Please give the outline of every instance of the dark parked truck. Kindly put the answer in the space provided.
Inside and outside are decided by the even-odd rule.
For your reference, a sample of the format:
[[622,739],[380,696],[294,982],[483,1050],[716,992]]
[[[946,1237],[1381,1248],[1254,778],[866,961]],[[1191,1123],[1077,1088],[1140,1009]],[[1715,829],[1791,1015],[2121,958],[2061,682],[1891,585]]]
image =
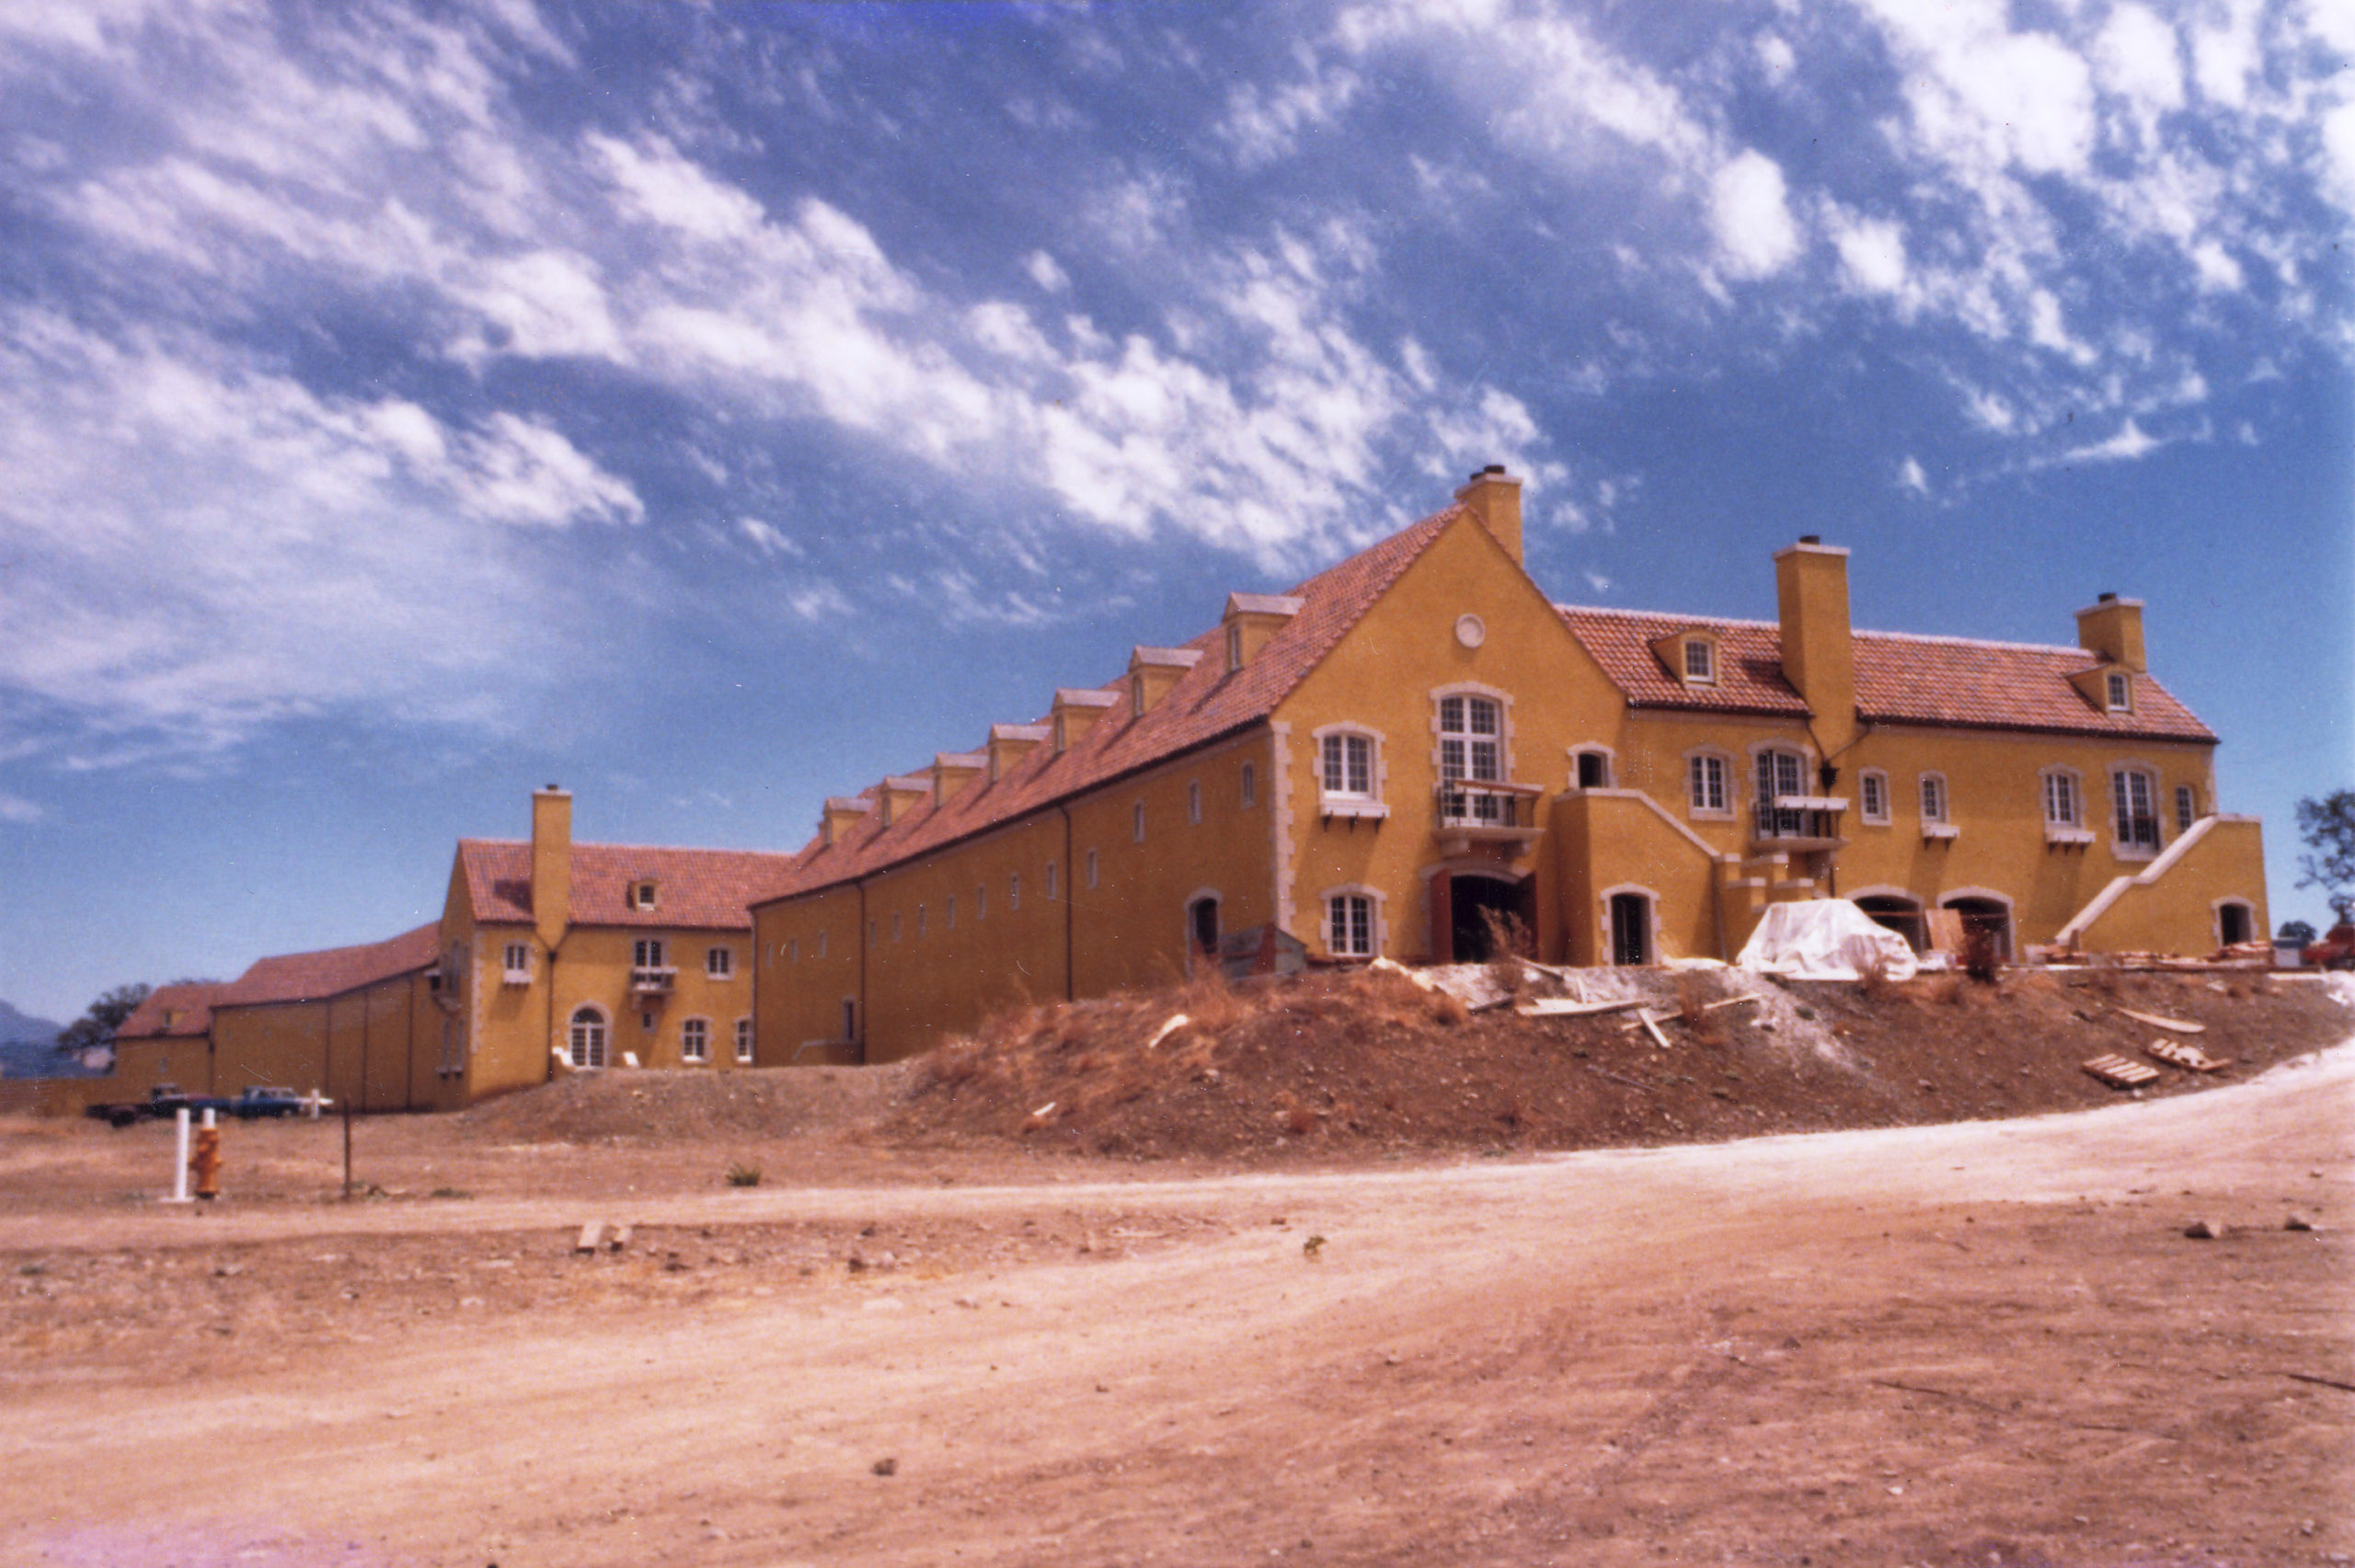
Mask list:
[[190,1095],[172,1083],[153,1085],[145,1100],[130,1102],[96,1103],[86,1105],[85,1115],[92,1118],[102,1120],[116,1127],[127,1127],[139,1120],[172,1116],[180,1109],[200,1109],[208,1097]]
[[285,1087],[248,1085],[237,1097],[190,1094],[169,1083],[153,1086],[144,1101],[92,1104],[86,1107],[86,1116],[121,1128],[144,1119],[170,1118],[183,1108],[196,1115],[208,1110],[243,1119],[303,1115],[309,1107],[309,1098]]
[[258,1117],[281,1117],[303,1114],[308,1107],[309,1098],[287,1087],[248,1085],[236,1100],[224,1103],[223,1108],[242,1119],[253,1119]]

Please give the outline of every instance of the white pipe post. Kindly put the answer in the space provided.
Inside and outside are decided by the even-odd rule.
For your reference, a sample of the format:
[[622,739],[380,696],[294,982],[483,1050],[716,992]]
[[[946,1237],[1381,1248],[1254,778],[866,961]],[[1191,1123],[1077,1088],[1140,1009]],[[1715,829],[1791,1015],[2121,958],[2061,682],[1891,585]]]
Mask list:
[[192,1201],[189,1192],[189,1174],[190,1135],[190,1113],[185,1105],[176,1112],[177,1131],[174,1189],[170,1202],[182,1205]]

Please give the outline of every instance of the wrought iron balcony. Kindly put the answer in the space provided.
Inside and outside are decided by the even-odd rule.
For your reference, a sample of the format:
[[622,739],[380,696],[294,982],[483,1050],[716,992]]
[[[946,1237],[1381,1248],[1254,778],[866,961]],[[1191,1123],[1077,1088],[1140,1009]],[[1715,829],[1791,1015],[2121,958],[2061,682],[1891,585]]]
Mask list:
[[636,994],[662,994],[672,991],[677,974],[675,967],[634,966],[631,971],[630,989]]
[[1524,844],[1541,835],[1544,830],[1537,822],[1537,807],[1544,787],[1497,781],[1443,780],[1436,788],[1435,832],[1444,844],[1466,848],[1474,842]]
[[1836,850],[1848,842],[1840,832],[1840,819],[1849,804],[1845,798],[1826,796],[1776,795],[1770,806],[1763,802],[1752,807],[1751,837],[1752,846],[1769,846],[1788,851]]

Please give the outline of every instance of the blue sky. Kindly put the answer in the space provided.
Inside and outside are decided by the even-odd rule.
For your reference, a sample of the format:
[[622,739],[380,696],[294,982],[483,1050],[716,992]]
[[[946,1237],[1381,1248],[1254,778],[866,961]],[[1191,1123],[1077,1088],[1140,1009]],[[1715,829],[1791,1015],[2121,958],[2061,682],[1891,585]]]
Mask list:
[[2154,670],[2220,731],[2223,804],[2267,817],[2277,919],[2322,910],[2295,881],[2292,800],[2355,781],[2355,420],[2346,243],[2355,201],[2355,8],[2312,0],[2004,3],[1269,5],[293,6],[110,3],[0,7],[0,997],[63,1017],[116,981],[236,973],[258,955],[380,938],[438,912],[456,837],[522,835],[533,785],[567,784],[583,839],[792,849],[821,802],[1041,712],[1053,686],[1109,679],[1133,643],[1175,641],[1213,622],[1226,590],[1277,588],[1443,502],[1466,470],[1497,460],[1526,476],[1531,568],[1562,601],[1771,616],[1771,551],[1804,531],[1849,545],[1859,625],[2064,644],[2097,590],[2145,599]]

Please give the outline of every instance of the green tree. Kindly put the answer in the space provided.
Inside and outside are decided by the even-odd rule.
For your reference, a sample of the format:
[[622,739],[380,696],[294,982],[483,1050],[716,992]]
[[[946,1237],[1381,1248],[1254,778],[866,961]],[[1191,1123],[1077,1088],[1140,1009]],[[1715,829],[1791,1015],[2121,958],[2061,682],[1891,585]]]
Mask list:
[[2292,920],[2282,923],[2278,933],[2278,939],[2284,943],[2293,943],[2303,946],[2311,944],[2317,939],[2317,933],[2311,923],[2303,920]]
[[2355,918],[2355,789],[2340,789],[2320,799],[2299,799],[2295,808],[2301,837],[2311,852],[2300,857],[2301,876],[2297,887],[2316,887],[2322,888],[2336,919],[2342,923]]
[[146,983],[133,983],[114,987],[94,1001],[83,1015],[65,1027],[55,1043],[61,1052],[72,1052],[111,1044],[123,1023],[153,991]]

